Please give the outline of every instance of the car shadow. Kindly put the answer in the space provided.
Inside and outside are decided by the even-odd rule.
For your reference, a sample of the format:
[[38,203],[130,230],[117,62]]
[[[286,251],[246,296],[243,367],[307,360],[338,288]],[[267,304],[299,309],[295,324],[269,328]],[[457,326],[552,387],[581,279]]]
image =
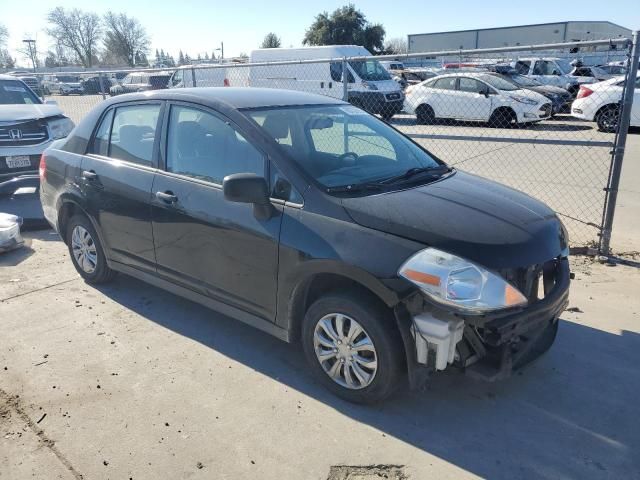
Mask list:
[[345,415],[481,477],[490,478],[630,478],[640,470],[640,427],[635,405],[640,394],[640,372],[637,353],[640,349],[640,335],[625,330],[619,335],[562,320],[556,344],[546,355],[505,381],[493,384],[474,381],[457,372],[444,372],[433,377],[425,391],[411,392],[405,387],[385,403],[375,406],[361,406],[348,403],[332,395],[316,382],[306,368],[304,357],[299,346],[287,344],[234,320],[127,276],[120,275],[112,284],[98,287],[100,291],[123,306],[179,335],[190,338],[271,378],[318,400]]

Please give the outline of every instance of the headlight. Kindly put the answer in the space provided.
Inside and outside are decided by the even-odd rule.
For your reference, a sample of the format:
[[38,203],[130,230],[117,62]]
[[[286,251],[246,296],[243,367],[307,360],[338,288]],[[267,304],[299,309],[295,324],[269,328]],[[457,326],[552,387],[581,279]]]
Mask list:
[[517,102],[529,105],[536,105],[538,102],[532,99],[531,99],[524,97],[513,95],[511,95],[508,97]]
[[362,84],[362,85],[365,89],[374,90],[378,90],[378,89],[377,85],[369,83],[363,81]]
[[75,125],[70,119],[65,117],[60,119],[50,120],[48,123],[49,128],[53,139],[57,139],[64,138],[72,131]]
[[410,281],[420,288],[424,294],[436,303],[443,304],[465,312],[474,313],[480,313],[512,307],[527,305],[527,300],[521,292],[499,276],[474,263],[451,254],[432,248],[427,248],[415,254],[404,263],[397,274]]

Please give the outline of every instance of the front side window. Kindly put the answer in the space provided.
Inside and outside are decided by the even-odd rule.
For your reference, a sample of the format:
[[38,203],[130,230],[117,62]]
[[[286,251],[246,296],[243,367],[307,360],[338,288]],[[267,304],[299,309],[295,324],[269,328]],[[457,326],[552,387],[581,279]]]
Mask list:
[[16,80],[0,80],[0,105],[33,104],[41,104],[40,100],[34,95],[32,91],[21,82]]
[[152,165],[153,150],[159,115],[161,107],[159,104],[125,106],[116,108],[113,120],[113,124],[109,146],[109,157],[148,166]]
[[332,80],[338,82],[342,82],[342,63],[340,62],[331,62],[330,67],[330,73]]
[[176,70],[172,78],[172,86],[177,86],[181,84],[183,79],[183,70]]
[[200,179],[221,185],[225,176],[237,173],[253,173],[263,176],[265,171],[264,156],[227,122],[212,114],[195,108],[175,105],[171,107],[167,140],[167,171]]
[[530,61],[517,61],[515,64],[515,68],[518,73],[524,75],[530,74],[529,73],[530,65]]
[[433,84],[433,88],[435,88],[445,90],[455,90],[456,81],[457,77],[444,77],[446,78],[441,78],[436,80]]
[[459,90],[464,92],[475,93],[482,93],[487,90],[486,86],[480,82],[474,79],[466,77],[461,77],[459,81]]
[[322,105],[248,110],[247,114],[277,142],[278,138],[291,137],[291,146],[281,147],[291,153],[290,157],[310,176],[323,187],[327,188],[381,181],[402,174],[412,168],[442,168],[441,164],[427,152],[380,120],[351,105]]
[[349,62],[350,66],[360,79],[364,81],[376,81],[391,80],[391,77],[388,71],[376,60],[367,60],[365,61],[353,61]]

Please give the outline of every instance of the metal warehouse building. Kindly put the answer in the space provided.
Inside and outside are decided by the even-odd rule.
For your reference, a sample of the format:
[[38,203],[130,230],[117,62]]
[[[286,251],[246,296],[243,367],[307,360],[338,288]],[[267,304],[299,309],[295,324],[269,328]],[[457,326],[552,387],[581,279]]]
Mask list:
[[564,22],[469,30],[419,34],[408,35],[408,49],[410,53],[464,49],[492,48],[508,46],[514,46],[576,41],[605,39],[623,37],[631,37],[631,30],[607,21],[570,21]]

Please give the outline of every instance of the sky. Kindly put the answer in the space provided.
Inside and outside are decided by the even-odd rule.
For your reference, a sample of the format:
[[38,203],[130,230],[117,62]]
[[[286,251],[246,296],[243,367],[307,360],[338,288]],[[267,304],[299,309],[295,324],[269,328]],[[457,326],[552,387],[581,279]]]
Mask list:
[[[26,37],[36,38],[38,52],[43,55],[53,45],[46,33],[46,13],[56,7],[90,9],[101,15],[109,10],[134,16],[144,25],[151,39],[151,52],[161,48],[177,57],[180,48],[194,58],[199,54],[210,53],[224,42],[225,58],[248,52],[258,47],[267,33],[274,32],[281,38],[283,47],[300,46],[305,32],[318,13],[333,10],[350,2],[333,0],[316,3],[300,0],[267,1],[263,0],[222,1],[216,0],[157,0],[153,1],[107,0],[53,0],[0,0],[0,20],[9,30],[9,48],[20,64],[26,65],[26,59],[17,52]],[[387,33],[386,38],[405,37],[409,34],[574,20],[607,20],[634,30],[640,29],[640,9],[636,0],[617,0],[614,8],[606,8],[607,3],[600,0],[561,1],[539,0],[525,4],[519,0],[404,2],[372,0],[351,2],[366,15],[370,22],[383,24]]]

